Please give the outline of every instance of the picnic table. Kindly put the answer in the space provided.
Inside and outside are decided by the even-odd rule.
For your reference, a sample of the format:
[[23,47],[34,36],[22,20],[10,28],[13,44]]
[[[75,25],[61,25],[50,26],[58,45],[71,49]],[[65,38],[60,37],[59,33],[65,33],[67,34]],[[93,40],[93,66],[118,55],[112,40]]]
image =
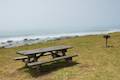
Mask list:
[[[40,65],[46,63],[57,61],[63,59],[64,59],[68,62],[72,62],[72,57],[78,56],[76,55],[72,55],[70,56],[66,55],[67,50],[72,48],[72,46],[68,46],[62,45],[60,46],[55,46],[46,48],[42,48],[30,50],[21,51],[17,51],[17,54],[23,55],[23,57],[18,57],[14,59],[17,60],[23,60],[21,61],[25,62],[26,66],[30,67],[33,66]],[[53,59],[49,61],[43,61],[45,62],[38,61],[39,58],[43,56],[48,56],[46,55],[51,55]]]

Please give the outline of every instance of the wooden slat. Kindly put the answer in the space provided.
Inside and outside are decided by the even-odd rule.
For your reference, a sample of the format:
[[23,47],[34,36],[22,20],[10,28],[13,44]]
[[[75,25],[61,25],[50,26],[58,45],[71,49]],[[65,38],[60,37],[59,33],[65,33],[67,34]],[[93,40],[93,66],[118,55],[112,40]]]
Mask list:
[[[15,60],[21,60],[28,59],[28,57],[26,56],[20,56],[22,57],[17,57],[13,59]],[[45,56],[52,55],[49,53],[46,54],[42,56]],[[40,55],[37,55],[38,58]]]
[[67,49],[72,48],[71,46],[67,46],[61,45],[63,46],[57,46],[45,48],[36,49],[32,50],[20,51],[17,52],[18,54],[25,55],[38,54],[46,52],[45,53],[47,52],[59,50]]
[[13,59],[15,60],[23,60],[28,58],[25,56],[21,56],[23,57],[17,57]]
[[28,65],[29,67],[39,65],[51,62],[57,61],[63,59],[70,58],[71,57],[75,57],[79,55],[72,55],[70,56],[66,56],[55,58],[52,60],[44,62],[40,62],[28,63]]

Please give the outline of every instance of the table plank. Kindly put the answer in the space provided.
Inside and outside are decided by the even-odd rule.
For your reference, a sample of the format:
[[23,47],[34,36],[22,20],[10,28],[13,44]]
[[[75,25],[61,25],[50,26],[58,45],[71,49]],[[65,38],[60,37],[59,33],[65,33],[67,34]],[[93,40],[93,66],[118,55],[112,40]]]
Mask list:
[[23,51],[19,51],[16,53],[23,55],[27,55],[25,56],[35,54],[46,53],[47,52],[60,50],[72,48],[73,47],[69,46],[62,45],[60,46],[55,46],[46,48],[42,48],[30,50]]

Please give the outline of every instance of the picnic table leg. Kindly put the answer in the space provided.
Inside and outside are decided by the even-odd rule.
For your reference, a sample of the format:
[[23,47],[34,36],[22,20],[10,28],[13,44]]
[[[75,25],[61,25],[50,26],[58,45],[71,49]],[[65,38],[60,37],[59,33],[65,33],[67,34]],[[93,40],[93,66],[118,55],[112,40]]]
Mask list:
[[[68,63],[72,63],[72,57],[68,58],[64,60]],[[63,56],[66,56],[67,49],[65,49],[63,50],[62,51]]]
[[[65,48],[64,50],[56,51],[51,51],[52,57],[54,58],[63,56],[67,56],[66,55],[67,50]],[[63,55],[59,55],[59,52],[63,53],[61,54]]]
[[72,57],[65,59],[67,63],[72,63]]
[[[38,58],[37,60],[36,54],[34,55],[29,55],[27,60],[25,64],[26,67],[28,67],[27,64],[33,62],[37,62]],[[32,62],[31,59],[31,58],[33,58]]]
[[38,60],[37,56],[35,55],[37,54],[33,55],[34,61],[35,62],[39,61]]
[[39,56],[35,55],[37,57],[35,57],[37,61],[39,60],[37,59],[44,55],[44,53],[41,53]]
[[61,51],[63,55],[61,56],[66,56],[66,54],[67,50],[65,49]]
[[26,62],[30,63],[31,61],[31,56],[28,56],[28,61]]
[[54,51],[51,52],[53,58],[60,57],[61,57],[58,53],[60,52],[56,51],[52,52]]
[[27,57],[29,58],[25,59],[27,60],[23,62],[25,62],[25,67],[28,67],[28,65],[26,64],[30,63],[30,56]]
[[51,54],[54,59],[56,57],[55,52],[51,51]]

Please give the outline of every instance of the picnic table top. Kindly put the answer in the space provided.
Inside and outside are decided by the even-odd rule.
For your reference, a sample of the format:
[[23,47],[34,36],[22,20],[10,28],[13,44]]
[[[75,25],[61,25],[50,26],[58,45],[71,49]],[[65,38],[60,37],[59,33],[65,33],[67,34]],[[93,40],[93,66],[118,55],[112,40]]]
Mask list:
[[59,46],[55,46],[46,48],[41,48],[30,50],[21,51],[17,51],[18,54],[25,55],[27,56],[28,55],[38,54],[43,53],[54,51],[60,51],[58,50],[68,49],[72,48],[72,46],[68,46],[63,45]]

